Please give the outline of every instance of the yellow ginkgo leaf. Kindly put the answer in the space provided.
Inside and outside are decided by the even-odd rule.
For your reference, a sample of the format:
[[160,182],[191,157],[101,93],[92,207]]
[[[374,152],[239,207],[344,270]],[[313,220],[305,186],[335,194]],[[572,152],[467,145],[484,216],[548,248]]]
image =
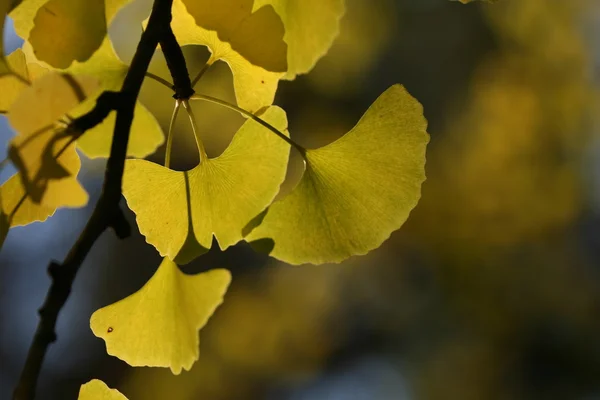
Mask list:
[[327,53],[339,31],[339,22],[344,13],[344,0],[255,0],[254,11],[267,5],[272,5],[282,20],[285,28],[284,40],[288,46],[287,55],[288,69],[286,79],[294,79],[296,75],[306,73],[311,70],[319,59]]
[[173,0],[173,19],[172,26],[176,37],[180,45],[187,45],[191,44],[207,46],[212,53],[211,61],[222,60],[228,64],[232,72],[235,94],[239,106],[253,113],[273,103],[279,80],[283,77],[283,73],[269,71],[259,66],[254,65],[233,48],[227,42],[220,40],[216,32],[208,30],[196,25],[193,17],[187,12],[186,7],[181,0]]
[[74,60],[85,61],[98,49],[107,35],[107,28],[119,9],[131,0],[46,0],[42,1],[34,0],[28,0],[15,9],[11,14],[15,22],[15,29],[23,38],[28,40],[32,45],[37,58],[46,62],[56,68],[66,69]]
[[271,240],[275,243],[271,255],[291,264],[339,262],[351,256],[364,254],[376,248],[404,223],[420,197],[421,184],[424,180],[425,151],[429,138],[421,105],[401,86],[395,85],[382,94],[371,106],[358,123],[349,133],[333,143],[319,149],[306,151],[306,170],[301,180],[291,193],[271,206],[259,225],[246,238],[247,242]]
[[[27,225],[33,222],[42,222],[55,213],[56,207],[49,206],[42,204],[36,204],[27,194],[21,182],[19,175],[15,174],[0,186],[0,192],[1,212],[6,215],[9,228]],[[77,203],[76,207],[81,206]]]
[[[115,52],[110,39],[106,37],[101,46],[90,59],[83,63],[75,62],[65,71],[70,73],[91,76],[97,78],[104,90],[119,91],[122,85],[129,67],[119,59]],[[149,110],[137,101],[128,146],[128,156],[142,158],[154,152],[164,142],[164,136],[159,123]],[[112,140],[116,115],[113,110],[103,122],[85,133],[77,142],[79,148],[90,158],[108,157]],[[95,101],[91,99],[80,106],[72,113],[75,117],[83,114],[94,107]],[[24,51],[28,59],[35,59],[30,45],[24,45]]]
[[[89,94],[97,91],[98,84],[95,79],[87,77],[75,77],[71,75],[54,72],[45,75],[33,82],[31,86],[25,88],[11,106],[7,115],[9,121],[18,134],[11,142],[9,156],[20,172],[20,178],[29,197],[35,202],[50,207],[70,206],[74,207],[86,205],[88,199],[87,194],[77,181],[76,176],[80,167],[80,161],[71,137],[66,134],[66,130],[55,129],[56,122],[69,111],[86,99]],[[30,110],[37,110],[33,114]]]
[[[21,49],[17,49],[6,57],[9,68],[16,74],[30,81],[35,80],[48,72],[48,70],[39,64],[31,63],[27,63],[25,55]],[[0,97],[0,110],[8,110],[24,89],[28,87],[27,83],[22,79],[20,79],[11,73],[10,75],[0,76],[0,93],[3,93]]]
[[[172,170],[151,162],[142,160],[127,160],[123,181],[123,193],[129,206],[136,214],[137,223],[140,231],[162,256],[167,256],[181,264],[187,263],[207,251],[211,247],[213,234],[223,250],[241,240],[244,226],[271,203],[285,177],[287,162],[289,154],[289,145],[280,138],[253,120],[248,120],[238,131],[227,149],[218,157],[206,160],[191,170],[183,172]],[[277,107],[271,107],[261,117],[282,132],[287,129],[287,120],[284,111]]]
[[287,46],[283,40],[284,28],[281,19],[275,12],[274,7],[269,6],[253,9],[254,0],[182,0],[191,16],[195,19],[195,23],[200,27],[216,33],[220,41],[229,44],[233,50],[240,54],[252,64],[273,72],[285,72],[287,68]]
[[116,389],[111,389],[103,382],[97,379],[94,379],[81,386],[79,393],[78,400],[127,400],[127,398]]
[[134,366],[169,367],[174,374],[179,374],[182,369],[189,370],[199,356],[199,331],[222,302],[231,279],[230,272],[222,268],[195,275],[188,275],[181,272],[175,263],[165,258],[156,272],[140,290],[126,298],[96,311],[91,317],[90,324],[93,333],[105,341],[108,354],[115,356]]

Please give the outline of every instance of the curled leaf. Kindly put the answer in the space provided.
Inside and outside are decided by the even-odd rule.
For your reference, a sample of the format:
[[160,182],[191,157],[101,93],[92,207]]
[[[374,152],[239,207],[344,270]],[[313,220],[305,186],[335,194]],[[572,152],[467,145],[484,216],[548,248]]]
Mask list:
[[[280,138],[253,120],[247,120],[237,133],[227,149],[218,157],[206,160],[191,170],[183,172],[175,171],[145,160],[127,160],[123,181],[123,193],[129,206],[136,214],[139,230],[161,255],[169,257],[184,265],[208,250],[211,246],[214,234],[222,250],[242,240],[242,228],[257,214],[264,210],[278,193],[280,184],[284,181],[290,146]],[[281,131],[286,131],[287,121],[284,111],[277,107],[271,107],[261,117]]]
[[140,290],[126,298],[96,311],[91,317],[90,324],[93,333],[105,341],[108,354],[118,357],[133,366],[169,367],[174,374],[179,374],[182,369],[189,370],[199,356],[199,340],[198,333],[221,303],[231,279],[230,273],[222,268],[195,275],[187,275],[181,272],[175,263],[165,258],[156,272]]
[[262,243],[266,240],[273,240],[272,256],[291,264],[339,262],[351,256],[364,254],[376,248],[403,224],[420,197],[421,184],[425,179],[425,149],[429,139],[421,106],[403,87],[396,85],[384,92],[371,106],[352,130],[335,142],[324,147],[306,152],[306,169],[299,183],[291,193],[271,206],[260,224],[246,237],[246,241]]
[[97,379],[94,379],[81,386],[79,393],[78,400],[127,400],[127,398],[123,395],[116,389],[111,389],[103,382]]

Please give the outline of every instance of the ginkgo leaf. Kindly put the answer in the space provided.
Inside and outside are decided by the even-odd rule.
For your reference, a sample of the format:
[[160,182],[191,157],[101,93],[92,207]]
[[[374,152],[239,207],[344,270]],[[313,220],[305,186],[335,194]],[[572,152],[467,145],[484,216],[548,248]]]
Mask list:
[[345,10],[344,0],[255,0],[254,11],[267,5],[272,5],[282,20],[285,28],[284,41],[288,44],[287,57],[288,67],[286,79],[294,79],[296,75],[306,73],[311,70],[319,59],[327,53],[339,31],[339,24]]
[[[11,71],[28,80],[33,81],[47,73],[47,69],[38,64],[32,63],[27,63],[25,55],[21,49],[17,49],[5,58]],[[3,93],[0,97],[0,110],[8,110],[23,90],[28,87],[27,82],[11,74],[0,77],[0,93]]]
[[271,72],[259,66],[253,64],[232,48],[230,44],[219,39],[217,33],[200,27],[196,24],[193,17],[188,13],[182,0],[173,0],[173,20],[172,25],[174,33],[180,45],[203,45],[208,47],[212,53],[211,61],[222,60],[228,64],[232,72],[235,93],[238,105],[247,110],[254,113],[273,103],[279,80],[283,77],[283,73]]
[[287,46],[283,40],[284,28],[281,19],[270,5],[253,10],[253,0],[183,0],[188,11],[198,26],[216,33],[220,41],[230,44],[231,48],[251,63],[272,72],[285,72],[287,68]]
[[[8,179],[0,188],[0,192],[1,212],[6,215],[9,228],[27,225],[34,222],[43,222],[49,217],[53,215],[57,207],[50,206],[43,204],[36,204],[27,194],[21,182],[19,175],[15,174]],[[76,203],[75,207],[81,206]]]
[[[46,0],[42,2],[35,0],[28,0],[14,10],[11,14],[15,21],[15,29],[22,37],[31,43],[37,58],[46,62],[54,67],[63,69],[68,67],[74,60],[85,61],[98,49],[107,35],[107,28],[119,9],[131,0]],[[33,26],[30,25],[33,20]]]
[[104,382],[97,379],[94,379],[81,386],[78,397],[78,400],[127,400],[127,398],[116,389],[110,389]]
[[94,334],[105,341],[108,354],[115,356],[133,366],[169,367],[174,374],[179,374],[182,369],[189,370],[199,356],[199,331],[222,302],[231,279],[229,271],[222,269],[217,269],[195,275],[188,275],[181,272],[175,263],[165,258],[156,272],[140,290],[122,300],[94,312],[90,320],[90,325]]
[[[9,156],[20,172],[20,177],[27,194],[33,201],[50,207],[71,206],[84,206],[87,202],[87,194],[77,181],[76,176],[80,168],[80,161],[71,138],[65,130],[55,129],[55,123],[69,111],[86,99],[89,94],[97,91],[97,81],[89,77],[75,76],[54,72],[45,75],[33,82],[31,86],[25,88],[11,106],[7,115],[9,121],[18,133],[11,142]],[[32,114],[32,109],[37,111]]]
[[[90,59],[83,63],[75,62],[65,71],[70,73],[91,76],[99,80],[103,89],[115,91],[120,90],[128,70],[128,66],[120,60],[116,54],[108,36],[103,42],[100,48],[94,53]],[[159,123],[149,110],[138,101],[135,108],[128,146],[128,155],[130,156],[142,158],[154,152],[164,141],[164,136]],[[86,132],[77,142],[78,147],[90,158],[103,157],[108,157],[110,149],[116,116],[116,112],[112,111],[103,122]],[[74,118],[94,108],[95,102],[91,100],[78,107],[73,113]],[[26,44],[23,50],[29,59],[35,59],[30,46]]]
[[[285,177],[287,162],[289,154],[289,145],[280,138],[253,120],[247,120],[239,130],[226,150],[219,157],[208,159],[189,171],[174,171],[154,163],[142,160],[127,160],[123,181],[123,193],[129,206],[135,213],[139,230],[162,256],[166,256],[181,264],[187,263],[211,248],[213,234],[222,250],[242,240],[242,228],[257,214],[264,210],[272,201]],[[262,115],[263,119],[281,131],[286,131],[287,121],[284,111],[277,107],[271,107]]]
[[339,262],[351,256],[364,254],[376,248],[403,224],[420,197],[420,187],[425,178],[424,170],[426,145],[429,139],[421,105],[401,86],[395,85],[382,94],[371,106],[353,129],[340,139],[324,147],[306,152],[306,169],[300,181],[291,193],[271,206],[260,224],[245,239],[250,242],[268,239],[275,241],[271,255],[290,264]]

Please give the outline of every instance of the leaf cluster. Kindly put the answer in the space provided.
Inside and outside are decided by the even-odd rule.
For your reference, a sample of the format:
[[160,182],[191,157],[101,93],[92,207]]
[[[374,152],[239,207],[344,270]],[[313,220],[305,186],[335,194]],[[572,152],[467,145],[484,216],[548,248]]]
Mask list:
[[[135,366],[169,367],[175,374],[190,367],[199,356],[198,332],[222,301],[231,279],[228,270],[218,269],[192,276],[181,273],[178,264],[187,264],[209,250],[215,238],[221,251],[244,240],[256,250],[291,264],[337,263],[378,248],[394,231],[400,228],[418,202],[425,177],[425,152],[429,137],[421,105],[401,85],[393,85],[376,99],[353,129],[334,142],[317,149],[307,149],[295,141],[284,110],[273,104],[279,81],[307,73],[328,50],[336,36],[344,10],[344,0],[172,0],[172,35],[160,39],[174,83],[148,73],[148,78],[160,81],[174,91],[173,115],[166,136],[156,119],[136,97],[121,190],[143,236],[165,258],[154,275],[139,292],[95,312],[90,319],[93,333],[106,341],[107,352]],[[9,158],[19,171],[0,187],[0,243],[13,227],[47,219],[60,207],[81,207],[87,203],[88,195],[76,179],[81,165],[77,149],[89,157],[109,157],[120,98],[113,95],[124,86],[130,67],[117,56],[107,32],[112,21],[129,0],[30,0],[16,4],[0,0],[1,11],[13,17],[16,32],[25,40],[25,46],[0,61],[0,107],[16,133],[9,147]],[[247,117],[222,155],[208,158],[194,110],[202,102],[213,102]],[[193,131],[201,162],[186,172],[170,168],[175,121],[181,112],[186,114]],[[194,90],[206,70],[221,60],[232,70],[236,100],[234,105]],[[190,78],[180,49],[182,45],[206,46],[212,55],[197,77]],[[303,176],[291,192],[275,201],[286,175],[290,151],[298,151],[304,162]],[[82,386],[80,398],[124,398],[97,380]],[[143,159],[160,146],[166,141],[164,166]]]

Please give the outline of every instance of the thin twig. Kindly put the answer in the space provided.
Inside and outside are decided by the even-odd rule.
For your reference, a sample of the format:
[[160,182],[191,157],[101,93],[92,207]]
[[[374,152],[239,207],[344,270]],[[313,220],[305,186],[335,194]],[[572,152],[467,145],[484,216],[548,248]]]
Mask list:
[[106,169],[102,193],[86,226],[62,264],[52,262],[48,269],[52,283],[43,305],[39,312],[40,320],[22,372],[13,396],[14,400],[32,400],[35,396],[35,391],[41,368],[49,345],[56,340],[55,328],[58,315],[68,298],[75,277],[80,267],[93,245],[107,227],[114,226],[118,233],[122,234],[127,232],[128,227],[119,206],[121,195],[121,184],[135,104],[148,66],[163,33],[170,24],[172,0],[155,0],[147,28],[142,36],[120,92],[111,150]]
[[146,72],[146,76],[156,81],[169,89],[173,90],[173,84],[172,84],[165,79],[159,76],[149,72]]

